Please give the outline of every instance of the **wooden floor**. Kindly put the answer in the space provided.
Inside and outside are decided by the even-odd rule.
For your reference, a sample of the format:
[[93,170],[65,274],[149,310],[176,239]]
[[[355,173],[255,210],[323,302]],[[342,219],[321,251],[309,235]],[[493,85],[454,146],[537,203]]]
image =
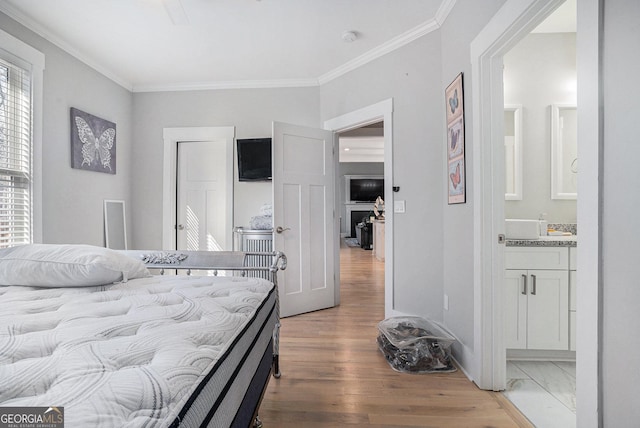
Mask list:
[[399,373],[392,370],[376,346],[377,323],[384,318],[384,264],[374,259],[370,251],[342,246],[341,251],[341,305],[334,308],[282,319],[280,355],[282,378],[271,380],[261,406],[260,416],[265,428],[310,427],[338,427],[361,426],[387,427],[532,427],[529,423],[502,394],[480,390],[460,372],[418,375]]

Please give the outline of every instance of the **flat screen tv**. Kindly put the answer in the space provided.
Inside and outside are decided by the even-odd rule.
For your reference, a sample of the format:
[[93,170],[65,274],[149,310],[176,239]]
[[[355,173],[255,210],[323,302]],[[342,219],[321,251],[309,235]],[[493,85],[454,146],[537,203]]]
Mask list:
[[251,139],[237,139],[237,153],[238,163],[239,181],[270,181],[272,177],[272,149],[271,138],[255,138]]
[[351,177],[349,181],[349,200],[353,202],[375,202],[375,201],[379,195],[384,199],[384,178],[359,178]]

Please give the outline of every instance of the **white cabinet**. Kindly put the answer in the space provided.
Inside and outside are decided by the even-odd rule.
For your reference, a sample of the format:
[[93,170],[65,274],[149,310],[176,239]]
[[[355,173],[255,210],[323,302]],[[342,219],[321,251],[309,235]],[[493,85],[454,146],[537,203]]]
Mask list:
[[571,247],[569,250],[569,320],[569,351],[576,351],[576,313],[577,301],[576,297],[577,285],[577,247]]
[[568,249],[564,247],[507,247],[505,253],[505,340],[507,348],[516,349],[567,350],[569,345],[569,290]]

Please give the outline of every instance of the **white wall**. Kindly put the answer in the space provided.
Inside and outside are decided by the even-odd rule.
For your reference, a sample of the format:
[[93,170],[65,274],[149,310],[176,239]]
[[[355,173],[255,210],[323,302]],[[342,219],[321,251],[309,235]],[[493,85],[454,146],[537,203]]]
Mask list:
[[[81,243],[104,246],[103,199],[121,199],[127,202],[127,224],[131,231],[130,191],[132,156],[131,121],[132,113],[132,98],[131,93],[0,12],[0,28],[45,54],[43,106],[43,139],[42,143],[43,169],[42,173],[43,211],[43,242],[48,243]],[[74,107],[116,123],[117,173],[113,175],[71,168],[70,129],[70,107]]]
[[[271,136],[272,120],[307,126],[319,127],[319,88],[307,88],[253,89],[143,93],[134,93],[133,112],[134,121],[133,134],[136,143],[133,155],[138,161],[132,174],[133,218],[133,244],[135,248],[162,248],[162,206],[163,129],[167,127],[191,127],[236,126],[236,139]],[[251,216],[258,215],[261,205],[272,200],[271,182],[251,183],[237,181],[237,162],[234,166],[234,226],[248,226]]]
[[638,221],[640,206],[640,170],[638,164],[640,157],[640,145],[637,140],[640,133],[640,89],[637,82],[640,71],[640,58],[638,54],[640,3],[635,0],[604,2],[604,44],[603,48],[604,102],[604,145],[602,155],[604,163],[602,229],[602,304],[603,318],[601,351],[603,415],[605,427],[636,427],[640,418],[640,408],[637,404],[637,398],[640,394],[640,371],[637,366],[640,356],[640,337],[637,333],[640,323],[640,290],[636,266],[639,257],[640,227]]
[[508,52],[504,57],[504,96],[506,104],[521,104],[523,108],[523,199],[519,201],[505,201],[505,218],[530,218],[537,219],[540,213],[548,213],[547,218],[550,223],[576,223],[576,200],[551,200],[551,174],[550,167],[551,151],[550,104],[576,104],[576,48],[575,33],[535,33],[527,36]]
[[[480,2],[472,0],[457,0],[455,6],[442,27],[441,84],[439,90],[439,125],[444,131],[445,123],[443,106],[445,89],[458,73],[463,72],[464,82],[465,129],[467,204],[447,205],[446,198],[446,183],[442,184],[443,195],[441,200],[443,240],[443,293],[449,297],[449,310],[444,312],[444,321],[447,326],[458,338],[459,342],[454,344],[454,354],[473,377],[474,327],[474,298],[473,211],[475,202],[472,198],[474,182],[469,178],[473,176],[472,130],[474,118],[471,113],[472,99],[470,53],[470,43],[489,21],[504,2],[503,0],[484,0]],[[440,141],[440,163],[444,164],[446,157],[444,133]],[[442,297],[438,303],[442,306]]]

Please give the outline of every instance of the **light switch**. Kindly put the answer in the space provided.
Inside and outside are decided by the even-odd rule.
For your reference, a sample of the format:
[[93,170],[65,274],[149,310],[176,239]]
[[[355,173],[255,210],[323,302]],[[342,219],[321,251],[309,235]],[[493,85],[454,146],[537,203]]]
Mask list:
[[405,202],[404,200],[400,200],[398,201],[394,201],[394,213],[405,213]]

